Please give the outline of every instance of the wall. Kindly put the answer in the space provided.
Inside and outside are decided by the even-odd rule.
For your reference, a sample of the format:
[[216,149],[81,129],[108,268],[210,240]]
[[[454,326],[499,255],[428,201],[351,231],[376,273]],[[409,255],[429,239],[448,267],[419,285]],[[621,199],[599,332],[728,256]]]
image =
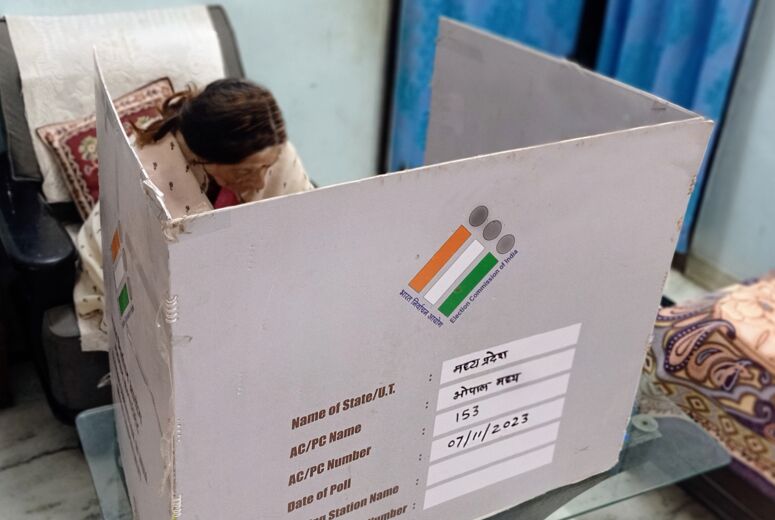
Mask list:
[[733,93],[699,216],[690,254],[714,269],[738,279],[756,276],[775,267],[775,98],[772,94],[775,90],[775,35],[772,30],[775,25],[775,2],[759,2],[755,13],[747,46],[744,52],[739,74]]
[[[321,2],[310,0],[222,0],[236,34],[247,76],[269,87],[275,94],[285,114],[290,137],[299,150],[311,177],[321,185],[362,178],[376,173],[382,111],[384,75],[390,0],[328,0]],[[0,14],[56,15],[158,8],[198,3],[184,0],[136,0],[131,4],[117,0],[0,0]]]

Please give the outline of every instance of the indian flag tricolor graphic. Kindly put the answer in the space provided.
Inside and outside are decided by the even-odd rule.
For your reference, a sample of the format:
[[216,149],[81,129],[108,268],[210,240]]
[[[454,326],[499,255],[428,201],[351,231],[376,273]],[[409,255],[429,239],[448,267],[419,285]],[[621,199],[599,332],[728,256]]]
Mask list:
[[[498,262],[496,258],[492,253],[488,252],[481,256],[485,248],[477,239],[470,240],[471,234],[466,227],[461,225],[443,244],[408,284],[412,289],[421,294],[427,289],[423,296],[428,302],[434,305],[457,283],[455,287],[446,297],[438,307],[439,311],[447,317],[452,313],[478,284],[482,281]],[[452,263],[450,262],[457,252],[463,250]]]
[[123,250],[121,242],[120,231],[116,228],[111,243],[111,255],[113,263],[114,279],[117,292],[117,298],[119,307],[120,315],[124,316],[131,303],[131,298],[126,266],[126,255]]

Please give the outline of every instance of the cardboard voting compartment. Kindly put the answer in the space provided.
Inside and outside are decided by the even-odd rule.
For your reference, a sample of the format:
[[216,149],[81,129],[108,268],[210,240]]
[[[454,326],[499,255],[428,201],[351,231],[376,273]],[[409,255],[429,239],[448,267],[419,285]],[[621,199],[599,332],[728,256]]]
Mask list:
[[466,520],[481,518],[613,467],[622,444],[647,344],[684,210],[712,123],[662,100],[532,50],[446,20],[439,32],[425,167],[240,206],[174,219],[124,136],[103,82],[97,82],[104,266],[113,345],[111,359],[120,446],[132,506],[138,519],[433,519]]

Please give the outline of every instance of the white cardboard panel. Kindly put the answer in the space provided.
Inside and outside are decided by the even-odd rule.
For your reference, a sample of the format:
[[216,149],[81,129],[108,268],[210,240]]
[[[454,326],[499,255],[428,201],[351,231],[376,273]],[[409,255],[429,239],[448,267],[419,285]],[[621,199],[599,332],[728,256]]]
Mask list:
[[[171,292],[179,297],[179,319],[173,325],[174,334],[194,338],[174,353],[176,410],[183,427],[176,468],[183,505],[209,516],[228,513],[236,518],[255,502],[268,517],[314,518],[383,488],[401,488],[390,501],[369,506],[369,515],[424,502],[424,490],[415,480],[425,481],[442,365],[448,359],[579,322],[581,326],[553,463],[479,490],[475,499],[469,496],[414,513],[416,517],[470,520],[607,469],[616,461],[680,217],[709,130],[706,122],[691,120],[464,160],[216,212],[183,222],[186,230],[170,248]],[[457,321],[438,327],[399,294],[437,248],[482,203],[517,239],[518,252]],[[398,393],[294,430],[291,420],[393,383]],[[292,445],[359,424],[363,433],[303,456],[290,458]],[[286,504],[351,476],[352,487],[335,498],[321,500],[288,515]],[[368,447],[371,455],[289,486],[290,475]],[[209,494],[227,498],[216,506]],[[251,440],[235,450],[235,439]],[[589,302],[607,302],[603,309]]]
[[[711,128],[709,123],[668,107],[676,120],[522,149],[500,152],[167,221],[153,190],[146,190],[144,211],[123,201],[141,199],[143,175],[126,141],[117,139],[105,153],[120,162],[132,189],[107,203],[107,211],[134,222],[126,229],[131,241],[145,240],[139,268],[128,262],[127,278],[143,278],[135,272],[151,271],[158,292],[142,307],[158,313],[126,321],[133,335],[160,328],[170,350],[135,349],[156,368],[157,379],[130,372],[132,382],[149,380],[157,403],[163,395],[172,405],[169,436],[174,442],[174,481],[162,500],[151,496],[151,487],[129,480],[137,503],[169,500],[171,510],[195,518],[353,519],[404,516],[415,519],[469,520],[491,514],[607,469],[617,460],[659,298],[687,199]],[[545,446],[522,455],[510,434],[431,462],[434,441],[502,419],[506,414],[536,409],[562,398],[560,417],[525,424],[514,436],[557,423]],[[495,374],[512,362],[528,363],[573,347],[570,371],[556,374],[437,412],[440,390]],[[535,63],[515,76],[499,101],[506,106],[533,74],[549,74],[562,64],[458,25],[445,37],[480,46],[486,62],[492,65],[527,53]],[[509,349],[509,361],[449,379],[450,363],[486,354],[494,345]],[[474,240],[485,249],[441,295],[426,296]],[[580,92],[611,89],[629,105],[640,106],[644,95],[594,77]],[[440,464],[470,471],[427,486],[431,466]],[[149,460],[168,450],[161,438],[148,434],[140,448]],[[164,376],[169,366],[157,353],[171,352],[172,398]],[[488,209],[487,223],[469,217],[481,205]],[[110,304],[113,323],[122,323],[120,304]],[[516,238],[510,249],[497,246],[506,234]],[[478,469],[475,453],[488,453],[487,465]],[[128,442],[122,431],[121,444],[126,461]],[[510,446],[499,458],[498,446]]]
[[508,40],[493,36],[445,18],[440,25],[436,52],[430,115],[427,133],[425,163],[429,164],[631,128],[688,119],[696,116],[682,108],[618,82],[605,78],[568,61],[550,57]]
[[[167,266],[168,250],[159,220],[161,212],[158,203],[150,203],[144,173],[131,148],[111,102],[98,68],[95,89],[97,111],[98,151],[100,158],[100,200],[101,214],[103,261],[105,277],[105,305],[111,342],[110,358],[113,398],[116,405],[117,432],[129,494],[137,515],[142,518],[169,518],[171,497],[166,468],[172,464],[172,449],[162,439],[168,434],[173,416],[169,364],[170,349],[169,328],[157,323],[169,283]],[[126,288],[126,299],[122,305],[119,301],[122,288]],[[115,234],[118,234],[117,247],[112,248]]]

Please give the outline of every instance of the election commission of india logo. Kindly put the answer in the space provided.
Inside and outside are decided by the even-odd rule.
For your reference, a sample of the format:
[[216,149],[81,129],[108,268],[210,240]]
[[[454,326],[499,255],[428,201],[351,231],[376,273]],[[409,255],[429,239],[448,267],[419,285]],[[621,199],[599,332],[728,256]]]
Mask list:
[[408,291],[402,290],[400,295],[438,327],[443,326],[444,322],[434,311],[449,319],[450,324],[456,322],[468,308],[516,255],[518,251],[514,248],[516,240],[513,234],[503,234],[503,225],[500,220],[491,217],[488,207],[480,204],[469,215],[467,225],[463,224],[457,227],[409,282],[409,287],[419,296],[414,296]]

